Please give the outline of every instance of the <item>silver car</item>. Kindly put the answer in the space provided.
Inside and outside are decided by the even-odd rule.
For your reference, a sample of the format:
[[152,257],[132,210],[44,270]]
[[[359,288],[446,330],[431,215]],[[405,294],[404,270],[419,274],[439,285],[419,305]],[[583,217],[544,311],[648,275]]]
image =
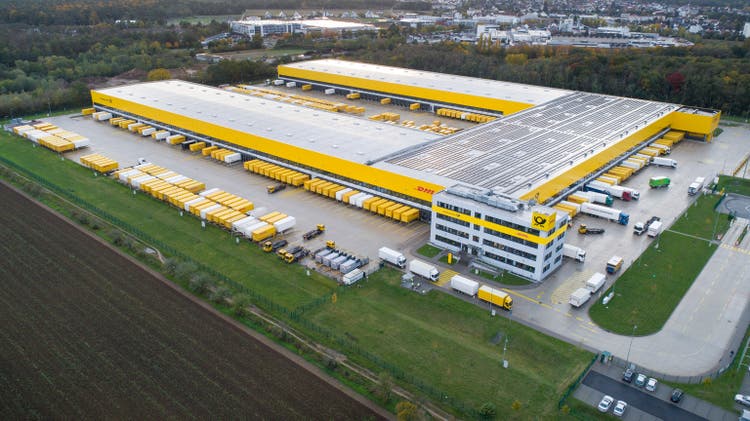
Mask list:
[[605,395],[602,399],[598,405],[598,410],[605,413],[608,412],[608,411],[612,404],[614,400],[611,396],[607,395]]
[[622,417],[624,413],[627,406],[627,402],[620,400],[618,400],[613,410],[614,415],[619,416],[617,417]]

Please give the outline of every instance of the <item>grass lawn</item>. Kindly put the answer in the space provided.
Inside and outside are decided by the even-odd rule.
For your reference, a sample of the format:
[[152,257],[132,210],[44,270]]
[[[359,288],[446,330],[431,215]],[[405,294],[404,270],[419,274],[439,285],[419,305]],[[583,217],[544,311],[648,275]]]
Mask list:
[[417,253],[426,257],[431,258],[435,257],[436,256],[442,251],[441,249],[436,247],[429,244],[425,244],[417,250]]
[[632,325],[637,325],[636,335],[647,335],[659,331],[716,249],[716,245],[710,245],[707,241],[686,236],[671,231],[689,234],[702,238],[710,239],[718,214],[719,220],[716,224],[716,233],[724,233],[728,226],[727,217],[714,212],[713,207],[718,199],[716,196],[702,196],[672,227],[670,231],[663,232],[658,241],[653,241],[637,262],[630,267],[605,294],[614,289],[617,295],[606,307],[599,300],[588,310],[592,320],[603,328],[619,334],[632,335]]
[[596,408],[585,403],[577,399],[570,397],[566,402],[566,404],[569,408],[569,414],[562,419],[567,419],[571,420],[575,419],[588,421],[589,420],[606,420],[619,419],[610,414],[605,414],[601,412]]
[[195,260],[203,263],[283,306],[292,309],[329,293],[336,287],[335,282],[317,273],[312,273],[310,277],[303,276],[304,271],[301,266],[282,263],[275,255],[265,253],[255,245],[242,240],[238,246],[230,233],[210,225],[203,231],[198,219],[191,215],[179,216],[176,209],[141,193],[133,195],[131,190],[106,177],[94,177],[92,172],[68,160],[62,162],[56,154],[41,147],[33,148],[30,142],[4,132],[0,136],[0,155],[60,186],[66,187],[68,191],[105,211],[181,251]]
[[[565,389],[581,372],[592,358],[592,354],[502,317],[491,317],[486,309],[467,303],[452,296],[435,291],[423,296],[399,286],[399,272],[386,267],[373,275],[360,287],[339,295],[337,302],[327,304],[305,315],[312,320],[347,337],[361,347],[471,408],[477,409],[486,402],[494,402],[502,419],[514,418],[521,419],[558,417],[557,402]],[[506,358],[509,362],[509,369],[502,368],[504,339],[492,341],[498,333],[510,335]],[[521,409],[515,411],[510,408],[515,399],[521,401]]]
[[451,265],[454,265],[457,261],[455,256],[453,256],[452,261],[451,263],[448,263],[448,256],[447,254],[438,259],[440,262]]
[[746,196],[750,196],[750,179],[745,179],[733,177],[723,175],[719,177],[719,182],[717,186],[717,191],[721,191],[723,188],[728,193],[730,192]]

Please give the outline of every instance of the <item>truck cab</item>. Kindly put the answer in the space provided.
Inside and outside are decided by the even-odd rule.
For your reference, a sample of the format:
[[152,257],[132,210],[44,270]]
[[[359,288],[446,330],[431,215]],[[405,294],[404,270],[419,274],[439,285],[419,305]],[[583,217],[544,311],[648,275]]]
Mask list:
[[613,274],[620,270],[624,261],[622,257],[618,256],[614,256],[607,262],[606,267],[606,272],[610,274]]
[[638,235],[642,235],[646,230],[645,225],[643,222],[637,222],[634,226],[634,234]]
[[689,185],[688,190],[688,195],[695,195],[701,191],[703,187],[705,182],[705,178],[703,177],[697,177],[694,182]]

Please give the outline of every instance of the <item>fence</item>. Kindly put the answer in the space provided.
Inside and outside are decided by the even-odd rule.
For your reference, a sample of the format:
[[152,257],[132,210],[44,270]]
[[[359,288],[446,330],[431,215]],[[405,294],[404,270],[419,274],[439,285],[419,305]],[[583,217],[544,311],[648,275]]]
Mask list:
[[597,360],[601,354],[596,353],[583,371],[579,375],[575,381],[568,387],[561,398],[558,402],[558,409],[560,409],[564,406],[565,402],[569,396],[573,393],[583,379],[587,374],[592,366]]
[[333,294],[346,294],[347,288],[338,287],[334,292],[291,310],[275,302],[208,266],[195,260],[178,250],[86,201],[46,179],[35,174],[0,155],[1,162],[58,195],[139,239],[157,248],[164,254],[195,265],[197,269],[206,273],[237,291],[248,295],[255,305],[272,314],[285,316],[294,323],[338,346],[339,350],[347,352],[363,359],[376,367],[389,373],[396,379],[408,383],[433,400],[449,406],[473,418],[480,417],[476,409],[417,378],[358,345],[354,341],[318,325],[303,317],[304,313],[331,301]]

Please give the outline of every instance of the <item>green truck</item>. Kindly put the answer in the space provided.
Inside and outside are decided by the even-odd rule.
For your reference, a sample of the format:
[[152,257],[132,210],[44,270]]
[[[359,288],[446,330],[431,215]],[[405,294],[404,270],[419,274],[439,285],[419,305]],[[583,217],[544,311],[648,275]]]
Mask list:
[[652,188],[665,188],[669,186],[671,181],[668,177],[651,177],[649,181],[649,186]]

